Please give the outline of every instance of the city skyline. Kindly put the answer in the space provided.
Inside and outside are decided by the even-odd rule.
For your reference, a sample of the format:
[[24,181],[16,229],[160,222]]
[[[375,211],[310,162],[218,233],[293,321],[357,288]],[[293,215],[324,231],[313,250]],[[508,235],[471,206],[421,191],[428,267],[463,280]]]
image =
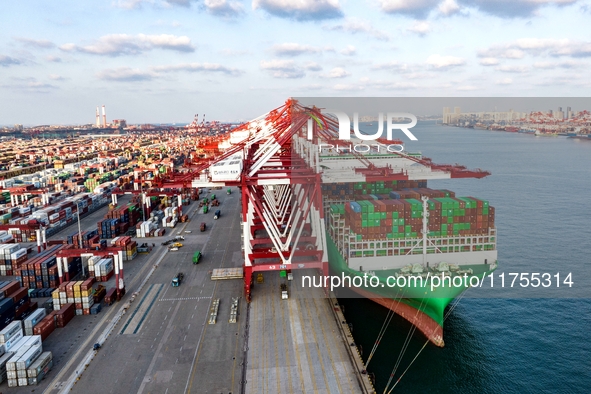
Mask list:
[[114,119],[126,119],[129,123],[190,122],[196,113],[210,120],[246,121],[282,104],[289,96],[416,96],[585,96],[591,84],[584,76],[591,54],[591,39],[579,31],[591,14],[591,2],[572,0],[521,0],[515,1],[449,0],[344,2],[336,0],[265,0],[243,1],[209,0],[198,2],[187,0],[118,0],[100,2],[92,6],[74,1],[11,3],[4,4],[3,23],[6,33],[0,41],[1,98],[0,124],[93,124],[96,106],[107,105],[110,123]]

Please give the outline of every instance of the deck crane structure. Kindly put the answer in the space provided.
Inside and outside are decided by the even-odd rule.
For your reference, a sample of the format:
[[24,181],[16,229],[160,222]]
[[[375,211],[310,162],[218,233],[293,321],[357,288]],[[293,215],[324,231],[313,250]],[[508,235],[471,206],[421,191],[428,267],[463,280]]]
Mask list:
[[[489,175],[488,172],[451,165],[437,165],[417,154],[390,153],[371,157],[349,148],[353,140],[339,140],[338,120],[323,114],[319,108],[308,108],[290,98],[283,106],[236,128],[230,133],[215,140],[208,140],[207,144],[217,154],[193,158],[190,166],[193,174],[198,174],[192,182],[193,187],[239,186],[241,190],[242,208],[241,214],[244,258],[244,285],[246,298],[250,301],[254,272],[299,269],[319,269],[322,275],[328,275],[328,259],[326,251],[325,210],[321,189],[322,184],[395,180],[416,180],[473,177],[479,178]],[[331,144],[335,149],[321,149],[321,144]],[[386,141],[390,144],[402,141]]]

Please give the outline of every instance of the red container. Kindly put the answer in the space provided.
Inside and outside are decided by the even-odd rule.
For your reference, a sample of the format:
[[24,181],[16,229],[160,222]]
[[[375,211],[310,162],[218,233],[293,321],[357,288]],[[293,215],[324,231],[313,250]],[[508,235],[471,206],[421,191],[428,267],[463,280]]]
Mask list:
[[16,291],[20,288],[20,283],[17,281],[13,281],[15,282],[12,282],[0,289],[0,293],[4,294],[5,297],[8,297],[8,295]]

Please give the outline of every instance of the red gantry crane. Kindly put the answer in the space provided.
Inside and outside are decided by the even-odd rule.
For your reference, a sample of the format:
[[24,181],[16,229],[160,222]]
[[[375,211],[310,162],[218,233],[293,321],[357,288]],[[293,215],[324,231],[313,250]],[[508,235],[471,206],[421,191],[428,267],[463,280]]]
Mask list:
[[[241,190],[244,261],[243,265],[245,296],[250,301],[254,272],[299,269],[319,269],[322,275],[328,275],[324,215],[325,209],[321,189],[322,184],[336,183],[457,178],[473,177],[480,178],[491,174],[480,170],[473,171],[457,165],[435,165],[429,158],[401,153],[391,153],[371,158],[350,148],[353,139],[345,141],[338,139],[339,129],[337,120],[322,113],[320,109],[306,107],[291,98],[282,106],[238,127],[226,135],[208,139],[200,157],[193,157],[189,165],[192,170],[194,187],[238,186]],[[331,145],[340,149],[321,149],[321,145]],[[399,144],[403,142],[378,140],[378,142]],[[216,155],[206,154],[214,150]]]

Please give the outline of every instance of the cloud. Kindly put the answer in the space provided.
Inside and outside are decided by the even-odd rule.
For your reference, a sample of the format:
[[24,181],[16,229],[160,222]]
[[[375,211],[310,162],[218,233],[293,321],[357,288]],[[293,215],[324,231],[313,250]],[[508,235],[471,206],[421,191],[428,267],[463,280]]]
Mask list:
[[576,41],[568,39],[553,39],[523,38],[507,44],[493,46],[478,53],[479,57],[500,57],[512,59],[518,59],[523,58],[525,54],[529,54],[533,56],[547,56],[556,57],[567,56],[576,58],[591,57],[591,41]]
[[495,67],[495,70],[498,71],[510,73],[525,73],[529,71],[529,67],[521,65],[512,65],[514,66],[506,65],[501,65],[503,66],[499,66]]
[[241,3],[237,1],[227,0],[205,0],[204,4],[208,12],[213,15],[226,18],[231,18],[239,16],[244,14],[244,9]]
[[16,37],[15,40],[20,42],[26,45],[26,46],[44,49],[52,48],[56,46],[54,43],[48,40],[37,40],[28,38],[20,37]]
[[431,9],[435,8],[439,0],[377,0],[382,11],[389,14],[403,14],[412,16],[423,19],[427,17]]
[[51,74],[50,73],[49,78],[56,81],[62,81],[66,79],[66,78],[63,77],[59,75],[55,74]]
[[192,0],[165,0],[166,3],[172,6],[176,6],[187,7],[187,9],[190,5]]
[[435,54],[428,57],[426,63],[434,69],[441,70],[446,70],[455,67],[461,66],[466,63],[464,59],[458,57],[450,56],[444,56],[437,54]]
[[423,36],[427,34],[430,30],[430,26],[429,22],[425,21],[415,21],[415,23],[410,27],[406,29],[409,31],[415,33],[421,36]]
[[60,88],[56,86],[38,81],[35,77],[20,78],[14,77],[11,79],[19,82],[18,83],[10,84],[0,85],[0,87],[8,89],[15,90],[23,91],[29,93],[47,93]]
[[4,55],[0,55],[0,66],[5,67],[7,67],[13,65],[19,65],[23,63],[21,60],[11,57]]
[[364,89],[365,87],[360,85],[346,84],[338,84],[333,86],[333,89],[339,91],[359,91]]
[[511,85],[513,82],[514,81],[510,78],[503,78],[505,79],[497,80],[495,83],[498,85]]
[[346,77],[350,75],[351,74],[344,69],[340,67],[335,67],[327,74],[323,75],[323,77],[328,78],[334,79],[338,78],[342,78]]
[[49,62],[60,63],[62,62],[62,59],[59,57],[51,55],[47,55],[45,59]]
[[[282,43],[284,44],[273,45],[272,50],[276,55],[281,56],[296,56],[304,54],[309,54],[322,53],[323,49],[319,47],[309,46],[311,45],[305,45],[294,43]],[[326,48],[323,50],[332,50],[332,48]]]
[[154,0],[117,0],[112,3],[113,6],[117,8],[127,9],[129,10],[136,9],[140,9],[144,3],[154,4]]
[[516,18],[534,16],[540,8],[550,6],[566,6],[574,4],[579,0],[459,0],[459,4],[475,8],[487,14],[507,18]]
[[455,0],[444,0],[443,2],[439,4],[438,9],[439,12],[444,15],[449,16],[447,15],[452,15],[458,12],[460,9],[459,5],[457,4]]
[[262,9],[274,16],[301,21],[307,21],[340,18],[344,15],[338,0],[253,0],[252,5],[253,9]]
[[543,69],[558,69],[556,68],[572,69],[582,67],[588,67],[588,65],[583,63],[570,60],[565,61],[557,62],[535,62],[533,65],[534,68]]
[[93,44],[85,46],[80,46],[72,43],[68,43],[60,46],[61,50],[67,52],[77,52],[90,54],[111,56],[130,55],[137,55],[155,49],[160,49],[171,50],[181,52],[194,52],[195,48],[188,36],[177,36],[164,34],[158,35],[150,35],[140,34],[133,36],[125,34],[114,34],[101,37]]
[[251,53],[247,50],[235,50],[227,48],[226,48],[219,51],[221,53],[228,56],[241,56],[246,55]]
[[566,6],[574,4],[579,0],[442,0],[377,0],[380,8],[384,12],[390,14],[400,14],[412,16],[416,18],[424,19],[433,11],[437,11],[441,14],[447,16],[457,13],[464,7],[478,10],[484,13],[505,18],[513,18],[528,17],[534,15],[541,8],[549,6]]
[[356,53],[356,49],[354,46],[350,45],[348,45],[345,49],[341,50],[340,53],[346,56],[351,56],[355,54]]
[[465,86],[460,86],[455,90],[462,91],[471,91],[477,90],[481,89],[477,87],[472,85],[463,85]]
[[493,57],[488,57],[481,59],[479,63],[484,66],[491,66],[499,64],[499,60]]
[[274,59],[269,61],[260,61],[260,67],[264,70],[270,72],[273,77],[278,78],[283,78],[294,79],[301,78],[305,76],[305,72],[291,60],[278,60]]
[[158,73],[162,72],[166,73],[171,72],[185,71],[190,72],[209,72],[220,73],[232,76],[236,76],[242,74],[244,71],[224,66],[219,64],[205,63],[186,63],[177,65],[159,66],[151,67],[151,70]]
[[322,67],[317,63],[313,62],[309,62],[304,65],[304,68],[310,71],[321,71],[322,69]]
[[356,19],[348,19],[343,23],[338,25],[332,26],[325,26],[324,29],[334,31],[341,31],[348,32],[354,34],[360,33],[362,34],[366,34],[380,40],[388,41],[389,37],[387,33],[383,31],[376,29],[368,22]]
[[400,63],[397,61],[391,61],[393,62],[382,63],[372,66],[372,69],[377,70],[382,70],[389,71],[397,73],[407,73],[411,71],[409,65],[404,63]]
[[120,67],[115,69],[108,69],[100,71],[97,75],[98,78],[102,80],[113,81],[121,81],[125,82],[128,81],[132,82],[139,81],[146,81],[151,80],[157,76],[156,72],[149,71],[143,71],[139,69],[133,69],[129,67]]

